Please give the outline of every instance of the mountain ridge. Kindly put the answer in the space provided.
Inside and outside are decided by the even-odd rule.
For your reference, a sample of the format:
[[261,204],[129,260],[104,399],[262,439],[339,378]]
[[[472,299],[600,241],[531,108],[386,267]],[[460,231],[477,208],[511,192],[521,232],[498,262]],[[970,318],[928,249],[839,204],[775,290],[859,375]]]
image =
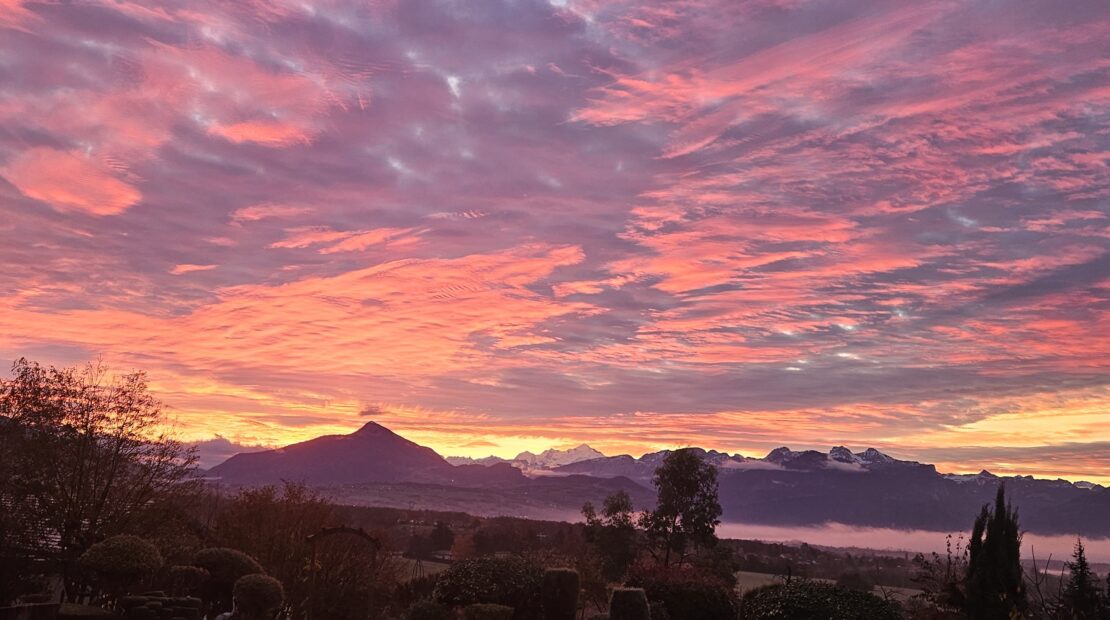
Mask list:
[[[698,448],[689,448],[718,471],[720,501],[725,521],[793,526],[841,523],[854,526],[951,531],[963,530],[1000,484],[1006,484],[1009,496],[1021,510],[1023,527],[1038,533],[1110,537],[1110,489],[1092,484],[1018,476],[1000,477],[985,471],[975,474],[941,474],[934,465],[897,459],[871,447],[856,453],[840,445],[826,452],[777,448],[761,459]],[[510,462],[452,464],[431,449],[408,440],[373,422],[348,435],[329,435],[269,451],[238,454],[208,471],[208,477],[235,486],[254,486],[292,481],[309,484],[340,500],[376,505],[398,501],[398,496],[431,509],[449,499],[458,508],[471,502],[485,513],[548,514],[562,519],[574,517],[584,501],[599,502],[607,494],[623,489],[635,498],[638,509],[653,504],[652,477],[671,450],[652,452],[636,458],[629,455],[603,456],[557,465],[562,460],[597,452],[593,450],[548,451],[545,466],[542,453],[532,460],[522,459],[523,466]]]

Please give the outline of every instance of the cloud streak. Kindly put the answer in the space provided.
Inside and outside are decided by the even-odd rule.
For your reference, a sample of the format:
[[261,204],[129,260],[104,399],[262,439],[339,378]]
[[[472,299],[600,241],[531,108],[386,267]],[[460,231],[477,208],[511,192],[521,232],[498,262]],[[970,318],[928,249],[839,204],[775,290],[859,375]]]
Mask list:
[[446,453],[514,452],[588,441],[608,450],[635,452],[694,443],[756,455],[786,442],[797,448],[875,445],[903,457],[939,460],[947,466],[1098,479],[1110,397],[1110,279],[1107,262],[1110,185],[1110,14],[1102,2],[974,3],[726,1],[628,2],[612,0],[363,3],[331,0],[307,3],[0,3],[0,262],[0,359],[28,355],[64,364],[99,355],[118,366],[146,368],[188,437],[270,446],[358,426],[363,410]]

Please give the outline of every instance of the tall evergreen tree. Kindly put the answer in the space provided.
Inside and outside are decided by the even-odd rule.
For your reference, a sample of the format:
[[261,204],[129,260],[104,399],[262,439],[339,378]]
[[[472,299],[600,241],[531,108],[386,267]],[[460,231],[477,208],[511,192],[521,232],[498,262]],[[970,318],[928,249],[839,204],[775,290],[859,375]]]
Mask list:
[[1077,540],[1072,560],[1066,564],[1070,574],[1068,580],[1063,589],[1061,597],[1062,610],[1066,617],[1075,620],[1094,620],[1099,617],[1101,601],[1097,576],[1093,574],[1085,556],[1085,550],[1081,540]]
[[969,546],[969,556],[966,599],[966,612],[971,620],[1005,620],[1022,616],[1027,608],[1027,601],[1020,556],[1021,534],[1016,510],[1006,502],[1004,485],[1000,485],[993,508],[985,504],[974,524]]
[[1102,601],[1102,607],[1103,619],[1110,619],[1110,572],[1108,572],[1106,576],[1106,586]]

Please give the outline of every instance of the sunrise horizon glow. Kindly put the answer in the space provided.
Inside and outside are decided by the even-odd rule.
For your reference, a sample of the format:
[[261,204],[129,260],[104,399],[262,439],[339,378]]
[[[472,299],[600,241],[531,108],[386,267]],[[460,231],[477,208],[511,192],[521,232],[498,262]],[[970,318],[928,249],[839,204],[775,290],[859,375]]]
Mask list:
[[352,432],[370,419],[445,456],[503,456],[585,443],[610,455],[691,446],[761,457],[773,449],[875,448],[952,473],[979,472],[1110,483],[1110,11],[1103,2],[896,2],[536,0],[234,2],[0,0],[0,364],[22,357],[62,367],[100,359],[116,373],[144,370],[181,438],[227,452]]

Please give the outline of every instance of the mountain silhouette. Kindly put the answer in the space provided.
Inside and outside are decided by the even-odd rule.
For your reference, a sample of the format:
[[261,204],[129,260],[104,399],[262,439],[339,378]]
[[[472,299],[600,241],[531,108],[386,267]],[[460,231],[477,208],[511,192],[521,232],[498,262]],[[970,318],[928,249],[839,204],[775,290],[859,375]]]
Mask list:
[[[693,447],[695,454],[718,469],[720,501],[726,521],[807,527],[832,522],[860,526],[947,531],[963,530],[1004,481],[1008,495],[1021,511],[1023,528],[1035,533],[1110,537],[1110,489],[1098,485],[1027,477],[1000,477],[987,472],[954,475],[939,473],[933,465],[897,459],[871,447],[858,453],[838,445],[826,453],[814,450],[796,451],[781,446],[760,459]],[[352,434],[326,436],[274,450],[235,455],[206,474],[230,485],[253,486],[292,481],[323,489],[335,500],[352,504],[458,510],[483,515],[507,514],[537,518],[574,519],[585,500],[597,505],[608,495],[620,489],[630,493],[638,510],[653,505],[652,476],[670,451],[591,458],[561,465],[568,457],[591,456],[588,447],[533,456],[535,461],[452,464],[431,449],[414,443],[371,421]]]
[[417,444],[400,436],[381,425],[371,421],[353,433],[346,435],[328,435],[269,451],[238,454],[210,470],[207,475],[229,483],[244,485],[266,484],[284,481],[302,482],[317,485],[331,485],[364,482],[391,482],[409,480],[427,471],[447,470],[453,467],[432,449]]

